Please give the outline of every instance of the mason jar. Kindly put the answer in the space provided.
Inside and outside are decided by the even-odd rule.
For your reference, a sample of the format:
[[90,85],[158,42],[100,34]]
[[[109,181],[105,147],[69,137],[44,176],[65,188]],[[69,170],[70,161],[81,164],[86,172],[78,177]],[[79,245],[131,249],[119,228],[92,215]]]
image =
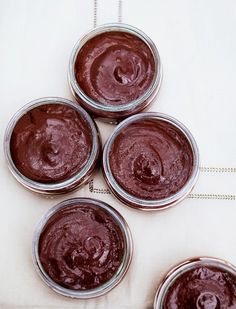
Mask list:
[[[100,26],[85,34],[76,44],[72,52],[69,63],[69,69],[68,73],[69,79],[69,83],[72,93],[79,104],[96,117],[109,122],[117,122],[122,119],[142,111],[153,101],[157,94],[160,87],[162,76],[162,67],[159,53],[153,41],[142,31],[130,25],[119,23],[108,23]],[[90,40],[106,34],[110,35],[113,33],[120,33],[123,35],[131,35],[135,38],[139,39],[141,43],[144,43],[153,59],[153,75],[149,85],[142,94],[136,98],[124,103],[119,103],[111,104],[109,101],[104,104],[97,99],[93,98],[87,93],[82,88],[76,78],[75,67],[78,55],[80,55],[80,52]],[[132,63],[132,56],[124,60],[129,62],[122,64],[122,58],[120,61],[120,53],[116,58],[112,56],[115,63],[112,68],[112,74],[107,77],[106,68],[108,61],[98,67],[98,71],[95,76],[91,78],[91,83],[95,83],[94,79],[101,75],[101,80],[108,78],[107,82],[107,88],[111,86],[111,81],[117,78],[112,85],[112,92],[115,93],[118,86],[123,83],[128,85],[128,91],[129,93],[133,83],[134,76],[137,72],[137,77],[140,72],[141,64]],[[86,64],[88,63],[92,53],[86,52]],[[132,67],[130,76],[126,76],[127,67]],[[85,76],[81,73],[81,79],[84,80]],[[98,92],[102,91],[98,84]],[[117,90],[117,98],[119,98],[119,90]],[[147,75],[143,77],[142,84],[147,76]],[[121,76],[116,77],[117,71]],[[132,38],[129,38],[128,42],[132,42]],[[104,72],[99,72],[104,68]],[[100,56],[102,57],[105,52]]]
[[137,209],[146,210],[160,210],[175,205],[184,199],[190,192],[193,188],[197,180],[199,172],[199,151],[195,139],[189,130],[178,120],[168,115],[159,113],[152,112],[134,115],[122,121],[116,128],[108,139],[104,147],[102,165],[103,163],[103,173],[108,186],[111,191],[119,200],[127,205]]
[[[44,282],[56,292],[65,296],[82,299],[92,298],[103,295],[115,287],[124,277],[129,267],[132,257],[133,247],[131,234],[127,223],[120,213],[108,204],[98,200],[87,198],[75,198],[63,201],[52,208],[45,214],[37,225],[35,231],[32,245],[33,261],[36,271]],[[112,271],[114,273],[101,282],[102,275]],[[52,267],[57,270],[49,273]],[[119,263],[113,262],[119,258]],[[76,282],[81,282],[80,288]],[[88,280],[85,278],[89,272]],[[54,279],[58,276],[59,280]],[[91,282],[96,284],[92,286]],[[45,255],[47,259],[45,263]]]
[[219,258],[207,257],[195,257],[182,262],[169,271],[161,281],[157,290],[154,302],[154,309],[177,308],[197,308],[195,309],[208,308],[214,309],[223,308],[234,308],[236,305],[235,288],[236,290],[236,268],[230,263]]
[[[94,170],[97,165],[101,150],[99,133],[95,123],[87,112],[77,104],[67,99],[56,97],[46,97],[32,101],[21,108],[11,119],[6,129],[4,140],[4,150],[7,163],[10,171],[17,181],[27,188],[38,193],[51,194],[66,193],[76,188],[86,182]],[[80,167],[76,160],[80,160],[80,152],[85,148],[87,152],[83,154],[84,158]],[[83,138],[83,145],[79,148],[80,138]],[[87,140],[90,145],[86,148]],[[42,175],[42,181],[40,177],[40,172]],[[46,173],[49,173],[48,179]]]

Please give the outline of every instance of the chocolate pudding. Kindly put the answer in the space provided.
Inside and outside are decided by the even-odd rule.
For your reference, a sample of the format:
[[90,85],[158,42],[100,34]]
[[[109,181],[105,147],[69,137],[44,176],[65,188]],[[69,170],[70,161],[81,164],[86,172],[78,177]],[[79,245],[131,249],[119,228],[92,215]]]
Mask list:
[[236,309],[236,279],[234,275],[220,267],[203,265],[194,268],[181,274],[172,284],[168,290],[164,299],[163,304],[163,309]]
[[17,169],[26,177],[34,181],[41,183],[55,183],[67,180],[80,171],[84,167],[90,156],[93,143],[93,138],[91,128],[85,119],[73,108],[64,104],[56,104],[51,103],[38,106],[26,112],[17,122],[12,132],[10,143],[10,150],[12,159]]
[[70,205],[57,211],[47,222],[42,232],[39,240],[38,251],[40,261],[45,271],[52,280],[63,287],[74,290],[89,290],[97,288],[108,281],[115,275],[123,261],[125,249],[124,237],[118,224],[109,212],[94,205],[84,203],[76,205]]
[[180,190],[186,183],[190,177],[193,169],[193,152],[190,144],[187,138],[182,131],[173,124],[163,120],[157,119],[151,119],[145,118],[130,123],[122,128],[122,129],[115,138],[111,146],[109,154],[109,163],[112,174],[118,184],[127,192],[131,195],[143,200],[157,200],[164,199],[173,195]]
[[122,105],[134,101],[146,92],[153,82],[156,68],[155,61],[151,50],[147,44],[140,38],[130,33],[119,31],[111,31],[97,35],[86,42],[79,51],[74,65],[75,77],[79,86],[85,94],[96,102],[105,105]]

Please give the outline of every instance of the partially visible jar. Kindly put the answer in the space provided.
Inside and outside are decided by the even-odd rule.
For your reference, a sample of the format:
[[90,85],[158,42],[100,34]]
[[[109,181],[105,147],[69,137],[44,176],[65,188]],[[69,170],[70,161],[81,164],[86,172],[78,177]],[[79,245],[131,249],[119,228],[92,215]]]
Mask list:
[[223,309],[236,308],[236,267],[231,264],[230,263],[220,259],[211,257],[197,257],[185,261],[179,264],[169,271],[167,275],[161,281],[155,296],[154,305],[154,309]]
[[35,230],[32,249],[34,266],[37,272],[44,282],[57,293],[73,298],[86,299],[97,297],[105,294],[115,287],[123,278],[128,270],[132,257],[133,247],[131,234],[128,225],[122,216],[113,208],[109,205],[101,201],[88,198],[76,198],[66,200],[58,204],[47,212],[38,224]]
[[152,112],[153,113],[142,113],[129,117],[119,124],[108,139],[104,147],[103,156],[103,173],[106,181],[112,193],[121,201],[127,205],[134,208],[144,210],[158,210],[170,207],[182,201],[190,192],[193,188],[197,180],[199,172],[199,151],[195,140],[190,131],[180,122],[174,118],[164,114]]
[[[162,76],[162,66],[158,50],[152,40],[142,31],[130,25],[119,23],[113,23],[100,26],[94,29],[85,35],[78,41],[73,50],[70,58],[69,67],[69,81],[70,87],[75,98],[82,106],[96,117],[109,122],[116,122],[122,119],[142,111],[153,101],[157,94],[160,87]],[[79,61],[80,57],[84,59],[85,72],[75,71],[83,65]],[[135,97],[129,96],[132,92],[132,87],[137,91],[143,88],[142,92]],[[102,51],[97,51],[100,38],[104,44]],[[81,86],[78,80],[78,76],[82,83],[86,83],[86,78],[88,79],[87,86]],[[132,50],[132,41],[135,41],[135,50]],[[95,50],[94,59],[91,59]],[[106,38],[106,36],[111,36],[111,38]],[[90,74],[90,79],[86,77]],[[118,43],[116,44],[116,38]]]
[[56,97],[46,97],[32,101],[21,108],[11,119],[6,129],[4,140],[4,148],[6,160],[9,168],[11,172],[18,182],[27,188],[38,193],[53,194],[66,193],[76,188],[86,182],[94,170],[97,164],[100,155],[101,149],[99,133],[96,125],[87,112],[77,104],[67,99]]

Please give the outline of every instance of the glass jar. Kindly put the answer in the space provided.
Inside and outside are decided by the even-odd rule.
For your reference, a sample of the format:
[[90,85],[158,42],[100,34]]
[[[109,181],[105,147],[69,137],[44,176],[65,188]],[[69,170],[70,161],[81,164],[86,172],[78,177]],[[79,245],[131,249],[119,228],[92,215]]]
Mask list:
[[[33,101],[27,104],[17,111],[15,115],[11,119],[6,129],[4,140],[4,148],[6,160],[9,168],[11,172],[18,182],[22,184],[25,187],[35,192],[47,194],[56,194],[69,192],[86,182],[96,167],[100,154],[101,149],[99,133],[96,125],[87,112],[77,104],[67,99],[56,97],[45,97]],[[69,107],[77,112],[79,116],[86,124],[91,129],[90,133],[92,137],[91,150],[88,158],[85,162],[81,169],[80,169],[67,178],[60,181],[45,183],[33,180],[27,177],[21,172],[19,170],[13,159],[11,151],[11,140],[13,131],[18,122],[22,117],[36,108],[46,106],[44,105],[50,106],[55,105]],[[46,149],[51,145],[45,145],[47,146],[42,146],[41,153],[44,157]],[[34,135],[38,134],[36,131]],[[65,140],[66,136],[64,136]]]
[[[155,296],[154,305],[154,309],[166,308],[164,306],[167,294],[173,286],[175,284],[176,280],[180,280],[183,275],[187,272],[191,271],[199,267],[212,269],[214,271],[218,271],[218,274],[211,273],[207,274],[205,268],[205,274],[203,270],[202,273],[197,276],[202,279],[206,278],[209,281],[212,277],[216,282],[211,283],[212,286],[209,288],[204,285],[199,283],[200,279],[195,279],[194,283],[191,284],[191,280],[189,277],[184,286],[192,284],[191,285],[191,289],[195,290],[192,301],[195,297],[196,304],[194,304],[194,308],[219,308],[223,305],[222,309],[223,308],[229,308],[228,306],[224,306],[222,303],[223,299],[218,299],[218,290],[216,294],[212,291],[212,287],[216,287],[218,285],[223,287],[225,285],[219,277],[219,272],[223,273],[222,279],[227,277],[226,273],[230,274],[234,280],[232,281],[236,283],[236,268],[230,263],[220,259],[211,257],[197,257],[185,261],[179,264],[172,269],[168,273],[161,281]],[[200,289],[198,291],[200,295],[195,296],[196,290],[200,285]],[[235,293],[235,288],[236,287],[232,288],[232,293]],[[203,287],[204,287],[206,291],[200,291]],[[227,286],[231,289],[231,283]],[[188,292],[187,296],[190,296],[190,292]],[[234,306],[236,303],[235,299]],[[181,306],[181,303],[178,304]],[[176,294],[175,297],[176,300]]]
[[[119,23],[110,23],[97,27],[82,37],[75,46],[72,52],[69,63],[69,84],[75,98],[82,106],[96,117],[109,122],[115,122],[139,112],[143,110],[153,101],[157,94],[160,87],[162,76],[162,68],[159,53],[153,41],[142,31],[130,25]],[[121,32],[130,34],[142,40],[149,48],[154,58],[154,77],[148,89],[143,94],[133,101],[123,104],[110,105],[97,102],[88,96],[81,88],[76,79],[75,72],[75,65],[78,54],[83,46],[91,39],[101,34],[111,32]]]
[[[188,195],[195,185],[199,172],[199,153],[197,145],[194,138],[190,132],[181,122],[170,116],[164,114],[152,112],[153,113],[142,113],[129,117],[119,124],[108,139],[104,147],[102,165],[103,163],[103,173],[108,186],[113,194],[122,202],[131,207],[143,210],[158,210],[172,206],[178,203]],[[185,184],[176,192],[164,198],[156,199],[145,198],[136,196],[128,191],[126,187],[120,185],[114,176],[111,167],[110,160],[110,155],[114,142],[119,134],[126,136],[128,141],[129,139],[128,133],[124,131],[130,126],[141,121],[160,121],[168,124],[180,132],[190,149],[192,154],[192,170]],[[165,170],[160,159],[158,154],[155,154],[155,158],[145,160],[145,151],[142,145],[142,139],[140,139],[140,144],[139,153],[132,156],[130,158],[132,162],[129,162],[131,171],[123,171],[124,175],[128,174],[135,178],[135,182],[140,177],[139,181],[146,177],[148,182],[152,181],[148,174],[157,173],[155,181],[164,176],[162,170]],[[133,169],[135,164],[139,164],[140,175],[136,175]],[[125,156],[123,159],[123,165],[128,160]],[[143,155],[144,159],[136,160],[136,157],[142,157]],[[155,189],[151,187],[147,190],[151,191]],[[117,148],[115,151],[118,156],[119,154]],[[126,154],[128,157],[128,149]],[[135,135],[138,132],[134,132]],[[173,153],[174,160],[175,156]]]
[[[128,225],[122,216],[113,208],[109,205],[101,201],[88,198],[75,198],[63,201],[52,208],[46,213],[38,224],[35,230],[32,247],[33,261],[36,271],[45,283],[57,293],[74,298],[83,299],[88,299],[103,295],[115,287],[122,279],[125,275],[129,267],[132,257],[133,247],[131,234]],[[111,278],[107,281],[91,289],[76,290],[66,287],[64,287],[53,280],[44,269],[40,259],[39,246],[40,242],[40,238],[45,228],[48,228],[48,222],[55,222],[56,215],[61,211],[70,210],[74,207],[82,207],[80,206],[88,207],[86,208],[92,207],[98,212],[90,216],[94,216],[96,221],[93,226],[97,226],[103,222],[101,219],[96,219],[96,216],[101,216],[101,211],[107,214],[111,220],[109,224],[113,221],[119,229],[122,236],[123,244],[122,259],[120,264]],[[71,243],[71,246],[75,245],[78,252],[81,240],[79,236],[72,239],[78,239],[78,244]],[[85,243],[91,238],[93,238],[93,233],[89,228],[85,230],[92,235],[90,237],[86,238]],[[93,249],[95,244],[99,250],[100,246],[98,243],[88,246],[87,250]],[[100,240],[96,235],[96,242],[105,242],[105,238]],[[83,268],[83,260],[81,256],[78,263],[82,263],[82,270]],[[78,218],[76,218],[76,224],[79,224]],[[77,256],[73,256],[73,260],[79,257]],[[65,235],[61,238],[65,239],[67,236]],[[64,245],[59,248],[63,250]],[[57,230],[57,235],[61,233]],[[83,233],[80,229],[78,233]],[[70,226],[73,225],[70,221]],[[83,252],[84,256],[87,253]],[[107,247],[104,248],[108,251]],[[83,222],[87,222],[85,219]],[[63,232],[65,227],[63,226]],[[70,232],[66,233],[70,235]],[[102,252],[102,258],[104,255]],[[116,241],[118,241],[115,237]],[[92,251],[93,255],[94,251]]]

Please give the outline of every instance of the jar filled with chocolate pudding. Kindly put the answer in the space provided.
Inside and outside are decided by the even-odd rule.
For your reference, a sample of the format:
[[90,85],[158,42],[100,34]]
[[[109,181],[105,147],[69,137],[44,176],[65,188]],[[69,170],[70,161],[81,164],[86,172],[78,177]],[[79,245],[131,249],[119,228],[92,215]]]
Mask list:
[[103,170],[104,176],[111,191],[118,199],[129,206],[144,210],[157,210],[172,206],[184,199],[190,192],[196,182],[199,171],[199,154],[197,145],[191,133],[182,123],[170,116],[158,113],[142,113],[129,117],[119,124],[106,142],[103,153]]
[[111,122],[116,121],[144,110],[153,100],[157,94],[160,86],[162,73],[160,57],[157,48],[151,39],[144,33],[138,29],[129,25],[118,23],[106,24],[99,27],[86,34],[75,46],[72,52],[69,65],[69,82],[72,92],[79,104],[95,116]]
[[117,285],[125,275],[129,267],[132,256],[132,240],[129,228],[125,220],[117,211],[107,204],[97,200],[86,198],[74,198],[60,203],[48,211],[38,224],[36,228],[33,240],[33,260],[36,270],[45,283],[55,291],[60,294],[71,297],[85,299],[101,296],[109,291]]
[[216,258],[203,257],[191,259],[180,264],[170,271],[162,281],[155,296],[154,309],[232,309],[236,309],[236,267],[227,262]]
[[39,193],[52,194],[65,193],[74,189],[86,181],[96,167],[100,152],[100,139],[96,125],[87,112],[77,104],[71,101],[62,98],[52,97],[47,98],[43,98],[33,101],[26,105],[17,112],[10,121],[6,130],[4,142],[4,147],[6,159],[10,170],[15,178],[23,185],[29,189]]

